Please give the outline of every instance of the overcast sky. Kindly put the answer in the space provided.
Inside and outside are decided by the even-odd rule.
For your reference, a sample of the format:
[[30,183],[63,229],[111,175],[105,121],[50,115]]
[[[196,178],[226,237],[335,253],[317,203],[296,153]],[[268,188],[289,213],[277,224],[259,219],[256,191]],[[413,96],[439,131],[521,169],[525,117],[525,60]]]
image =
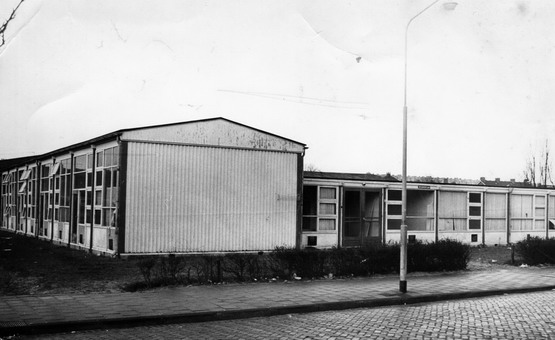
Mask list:
[[[266,0],[239,1],[67,0],[25,0],[6,32],[6,43],[0,50],[0,159],[39,154],[123,128],[187,121],[220,116],[307,144],[305,162],[323,171],[401,174],[404,49],[404,29],[409,19],[433,1],[416,0],[304,1]],[[555,28],[555,1],[461,0],[454,11],[445,11],[440,1],[415,20],[409,29],[408,78],[409,136],[408,175],[441,177],[521,179],[527,157],[532,153],[539,154],[545,141],[555,130]],[[3,23],[20,0],[1,0],[0,19]]]

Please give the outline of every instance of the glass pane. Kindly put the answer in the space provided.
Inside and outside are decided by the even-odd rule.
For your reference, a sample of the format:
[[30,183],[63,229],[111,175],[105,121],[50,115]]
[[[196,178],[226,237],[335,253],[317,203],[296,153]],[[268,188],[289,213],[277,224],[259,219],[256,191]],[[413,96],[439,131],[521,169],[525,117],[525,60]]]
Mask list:
[[102,171],[97,171],[96,173],[95,186],[102,186]]
[[438,208],[439,218],[450,218],[454,219],[459,218],[467,218],[467,196],[465,192],[450,192],[440,191],[439,194]]
[[390,230],[400,230],[401,222],[401,220],[399,219],[388,219],[387,222],[387,229]]
[[481,194],[479,193],[469,193],[469,202],[474,203],[481,203]]
[[111,187],[111,182],[112,184],[111,177],[111,170],[107,169],[105,169],[104,172],[104,183],[105,187]]
[[402,199],[402,191],[400,190],[388,190],[388,200],[401,201]]
[[360,192],[358,191],[346,191],[345,194],[345,217],[360,217]]
[[94,220],[94,224],[99,225],[101,224],[101,210],[95,210]]
[[536,206],[545,206],[545,202],[546,202],[545,196],[535,196],[535,199],[536,203],[535,201]]
[[388,207],[388,215],[402,215],[402,205],[396,204],[389,204]]
[[335,215],[336,213],[336,205],[333,203],[320,203],[320,214],[325,215]]
[[407,192],[407,216],[420,217],[430,217],[434,216],[434,193],[431,191],[415,190],[411,190]]
[[95,193],[95,205],[100,206],[102,205],[102,191],[100,190],[96,190]]
[[432,219],[420,218],[407,218],[407,230],[412,231],[430,231],[434,230],[434,220]]
[[469,220],[469,229],[481,229],[481,220],[474,219],[470,219],[472,220]]
[[320,219],[319,222],[319,230],[324,231],[330,231],[336,230],[336,223],[335,219]]
[[537,218],[541,218],[545,217],[545,208],[541,207],[543,208],[535,208],[535,217]]
[[485,222],[485,227],[486,231],[502,231],[506,230],[506,223],[505,219],[486,219]]
[[74,159],[74,170],[75,172],[84,171],[86,170],[86,156],[84,155],[80,155],[82,156],[76,156]]
[[303,215],[316,215],[317,213],[317,200],[316,193],[317,187],[315,186],[304,186],[303,191]]
[[359,237],[361,228],[360,222],[345,222],[345,237]]
[[316,221],[317,221],[316,217],[303,217],[303,221],[302,228],[303,231],[317,231],[317,225]]
[[472,206],[470,207],[469,208],[469,215],[472,216],[481,216],[481,207],[477,206]]
[[113,152],[112,148],[105,150],[105,158],[104,162],[106,167],[111,166],[112,164],[112,158]]
[[467,230],[467,219],[465,218],[440,218],[438,222],[439,225],[438,228],[441,231],[452,231]]
[[545,221],[541,220],[537,220],[536,222],[535,220],[534,226],[535,230],[544,230],[545,228]]
[[97,160],[97,165],[98,167],[102,167],[104,163],[104,153],[105,152],[101,151],[97,153],[97,157],[96,162]]
[[113,148],[113,152],[112,165],[117,166],[119,163],[119,146],[118,148],[117,146]]
[[334,188],[327,188],[323,187],[321,188],[320,189],[320,199],[336,199],[336,189]]
[[76,173],[74,176],[74,188],[85,188],[86,184],[85,182],[86,180],[86,174],[82,172],[80,173]]
[[507,208],[507,199],[506,194],[490,193],[485,193],[485,207],[484,212],[486,218],[503,218],[506,216]]
[[528,195],[512,194],[510,198],[510,216],[514,218],[523,218],[532,217],[533,195]]

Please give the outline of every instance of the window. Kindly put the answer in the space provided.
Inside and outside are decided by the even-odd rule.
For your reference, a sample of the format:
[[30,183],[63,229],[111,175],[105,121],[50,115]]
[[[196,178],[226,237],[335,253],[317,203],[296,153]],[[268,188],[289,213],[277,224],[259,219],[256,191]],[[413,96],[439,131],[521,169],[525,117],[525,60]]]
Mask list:
[[96,164],[103,169],[98,169],[96,174],[95,193],[95,205],[102,207],[101,214],[98,216],[101,220],[103,226],[115,227],[117,223],[118,187],[118,176],[119,172],[118,168],[119,158],[119,151],[118,147],[113,147],[102,150],[97,153],[98,160]]
[[[426,190],[409,190],[407,193],[407,202],[406,221],[408,230],[415,231],[430,231],[434,230],[434,192]],[[402,191],[398,190],[388,189],[387,194],[387,230],[400,230],[402,219]]]
[[486,231],[506,231],[507,225],[506,219],[507,209],[507,194],[503,193],[485,193],[484,195],[485,209],[484,207],[485,227],[484,225]]
[[510,224],[511,230],[516,231],[521,231],[523,230],[528,231],[533,230],[534,222],[534,196],[526,194],[511,194],[510,199]]
[[467,226],[468,220],[467,216],[468,212],[468,202],[467,193],[463,192],[447,191],[439,191],[438,214],[439,231],[458,231],[467,230]]
[[469,218],[468,223],[468,229],[471,230],[481,229],[482,217],[482,193],[474,193],[470,192],[472,193],[468,193],[468,214]]
[[534,229],[537,230],[545,230],[546,206],[546,197],[542,195],[535,195],[534,206]]
[[302,230],[306,232],[335,232],[337,229],[338,205],[338,190],[336,187],[314,186],[303,186],[303,209]]

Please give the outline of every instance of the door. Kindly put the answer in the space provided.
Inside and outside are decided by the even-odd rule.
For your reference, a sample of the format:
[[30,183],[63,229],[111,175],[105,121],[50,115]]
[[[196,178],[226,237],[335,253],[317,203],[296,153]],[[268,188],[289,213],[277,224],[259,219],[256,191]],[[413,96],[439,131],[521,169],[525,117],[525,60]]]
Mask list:
[[381,191],[358,189],[346,189],[344,197],[344,217],[342,245],[347,247],[358,246],[369,243],[382,242],[381,229]]

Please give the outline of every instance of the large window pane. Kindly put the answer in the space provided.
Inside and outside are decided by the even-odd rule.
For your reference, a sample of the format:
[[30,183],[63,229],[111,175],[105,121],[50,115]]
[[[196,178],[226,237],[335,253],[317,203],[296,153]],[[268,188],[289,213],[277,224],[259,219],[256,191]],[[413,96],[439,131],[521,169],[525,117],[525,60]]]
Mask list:
[[336,190],[335,188],[331,188],[321,187],[320,190],[320,199],[336,199]]
[[320,203],[320,214],[325,215],[335,215],[336,213],[336,204],[334,203]]
[[304,186],[303,191],[303,215],[316,215],[317,213],[317,187],[315,186]]
[[336,230],[336,223],[335,219],[320,219],[319,222],[319,230],[324,231],[331,231]]
[[315,217],[303,217],[303,221],[302,230],[305,231],[317,231],[317,218]]

